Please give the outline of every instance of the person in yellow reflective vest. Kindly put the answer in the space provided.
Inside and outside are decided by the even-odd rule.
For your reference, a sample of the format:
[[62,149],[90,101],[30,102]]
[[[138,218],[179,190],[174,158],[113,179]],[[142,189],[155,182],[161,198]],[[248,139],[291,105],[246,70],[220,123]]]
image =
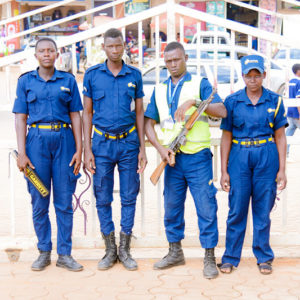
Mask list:
[[[164,186],[164,204],[165,210],[164,223],[169,246],[169,252],[164,258],[154,264],[154,269],[163,269],[178,265],[184,264],[185,260],[180,241],[184,238],[184,205],[188,186],[194,199],[197,212],[201,244],[205,251],[204,268],[203,273],[205,278],[215,278],[218,274],[215,260],[214,249],[218,241],[216,189],[212,181],[212,155],[210,149],[210,135],[208,123],[208,115],[216,117],[226,117],[226,110],[220,98],[216,93],[212,102],[187,135],[187,142],[176,155],[176,162],[173,166],[169,156],[173,153],[168,147],[180,130],[185,122],[201,102],[209,97],[213,88],[207,79],[193,76],[187,71],[186,62],[188,58],[182,45],[177,42],[171,42],[166,47],[164,53],[164,60],[167,68],[171,75],[165,82],[156,86],[145,114],[145,129],[148,139],[159,152],[163,161],[168,163],[165,169]],[[162,145],[158,140],[154,128],[155,123],[160,123],[163,134]]]

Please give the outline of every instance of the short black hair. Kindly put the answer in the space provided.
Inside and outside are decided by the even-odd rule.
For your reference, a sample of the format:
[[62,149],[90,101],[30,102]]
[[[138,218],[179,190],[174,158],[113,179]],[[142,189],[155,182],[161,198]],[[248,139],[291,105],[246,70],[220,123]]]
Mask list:
[[185,55],[185,51],[183,45],[181,43],[177,42],[174,41],[174,42],[169,43],[165,48],[164,53],[177,49],[178,49],[182,50]]
[[292,68],[293,73],[296,74],[300,69],[300,64],[294,64]]
[[121,31],[115,28],[111,28],[107,30],[104,34],[104,41],[108,38],[116,38],[121,37],[122,41],[123,40],[123,36]]
[[51,42],[55,46],[56,52],[58,49],[56,42],[52,39],[47,37],[43,37],[43,38],[38,39],[35,45],[35,52],[37,48],[37,47],[40,42],[47,41]]

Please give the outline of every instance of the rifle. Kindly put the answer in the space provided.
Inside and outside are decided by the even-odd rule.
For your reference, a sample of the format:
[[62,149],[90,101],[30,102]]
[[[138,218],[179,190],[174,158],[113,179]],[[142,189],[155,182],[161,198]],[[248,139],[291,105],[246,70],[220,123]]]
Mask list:
[[[181,131],[178,135],[172,142],[169,148],[169,149],[173,151],[175,155],[182,145],[185,145],[186,141],[187,141],[186,136],[189,131],[198,120],[203,112],[206,110],[207,106],[211,103],[216,92],[216,89],[214,88],[211,94],[207,100],[202,101],[196,111],[193,113],[185,124]],[[152,174],[150,178],[151,181],[155,186],[158,181],[163,171],[167,164],[166,162],[162,161],[157,167]],[[171,158],[172,159],[173,159],[175,165],[175,157]]]
[[[28,179],[43,197],[46,197],[49,193],[48,189],[46,187],[41,180],[34,170],[29,166],[27,164],[25,175]],[[14,149],[11,153],[13,157],[17,160],[18,158],[18,152],[15,150]]]

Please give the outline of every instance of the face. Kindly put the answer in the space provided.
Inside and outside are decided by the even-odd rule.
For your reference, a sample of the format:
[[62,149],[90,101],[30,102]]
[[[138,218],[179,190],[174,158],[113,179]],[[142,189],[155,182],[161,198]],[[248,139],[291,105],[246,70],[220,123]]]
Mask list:
[[50,41],[43,41],[39,42],[36,49],[35,56],[38,61],[40,66],[46,68],[50,68],[54,67],[55,61],[58,57],[59,54],[58,53],[56,49],[54,44]]
[[164,58],[165,64],[168,70],[173,78],[177,78],[179,77],[186,72],[186,62],[188,58],[181,49],[178,48],[164,53]]
[[264,72],[262,75],[257,69],[253,69],[247,74],[243,74],[243,78],[246,85],[247,89],[248,90],[252,92],[256,92],[260,91],[263,83],[264,78],[266,77],[266,73]]
[[118,62],[122,60],[122,58],[124,51],[124,42],[122,38],[121,37],[113,38],[109,37],[104,40],[103,48],[107,56],[108,60],[112,61],[113,62]]
[[300,70],[299,70],[294,74],[298,77],[300,77]]

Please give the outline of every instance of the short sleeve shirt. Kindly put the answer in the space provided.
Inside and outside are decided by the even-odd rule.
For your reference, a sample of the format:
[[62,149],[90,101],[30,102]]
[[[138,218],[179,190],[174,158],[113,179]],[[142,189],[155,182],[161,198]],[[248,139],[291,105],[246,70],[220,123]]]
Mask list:
[[[292,98],[300,98],[300,78],[294,78],[290,80],[289,85],[289,97]],[[288,107],[288,111],[287,116],[292,118],[296,118],[299,119],[299,112],[297,107]]]
[[279,105],[277,114],[275,118],[275,113],[280,96],[275,93],[263,88],[262,95],[257,104],[253,105],[247,95],[246,88],[231,95],[226,98],[224,104],[227,110],[227,117],[222,120],[221,129],[232,132],[233,137],[242,139],[251,138],[256,138],[274,135],[274,131],[284,126],[287,126],[287,121],[283,101]]
[[31,71],[20,76],[17,86],[16,97],[13,108],[13,113],[20,113],[28,115],[27,122],[28,125],[35,123],[61,122],[71,124],[69,113],[80,111],[83,109],[77,84],[73,75],[66,72],[55,70],[51,79],[47,81],[40,77],[37,70]]
[[[174,101],[172,101],[171,106],[171,115],[173,119],[178,106],[178,103],[181,89],[185,81],[190,81],[191,79],[191,75],[188,71],[184,76],[182,81],[178,82],[178,86],[174,95]],[[150,102],[146,110],[145,115],[145,116],[154,120],[158,123],[160,122],[158,109],[157,108],[155,96],[155,88],[152,94]],[[200,98],[201,100],[205,100],[211,95],[212,91],[213,90],[211,85],[207,78],[203,78],[200,84]],[[222,101],[218,94],[215,94],[212,103],[217,103]],[[171,84],[171,93],[173,93],[175,86],[172,82],[169,77],[164,83],[168,84],[169,80]]]
[[114,76],[108,68],[106,62],[105,63],[94,66],[88,69],[84,77],[83,90],[84,95],[92,99],[93,103],[93,124],[99,129],[111,133],[119,133],[128,129],[135,124],[136,120],[135,105],[135,100],[144,96],[141,72],[137,68],[127,65],[124,62],[121,70],[117,76]]

